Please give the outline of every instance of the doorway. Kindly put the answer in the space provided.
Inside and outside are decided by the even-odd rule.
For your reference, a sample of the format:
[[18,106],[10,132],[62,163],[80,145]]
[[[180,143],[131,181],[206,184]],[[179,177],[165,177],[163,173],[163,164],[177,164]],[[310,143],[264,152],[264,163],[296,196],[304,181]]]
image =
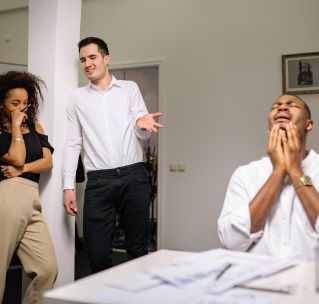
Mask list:
[[[131,80],[137,83],[142,95],[149,113],[159,112],[159,65],[155,64],[149,66],[110,68],[110,73],[114,75],[117,79],[126,80]],[[152,195],[150,203],[150,225],[149,248],[149,252],[155,251],[158,245],[157,238],[158,216],[158,202],[157,198],[158,180],[158,133],[152,133],[151,138],[146,141],[142,141],[141,143],[144,154],[144,161],[147,168],[152,190]],[[75,279],[79,279],[91,274],[85,250],[82,243],[83,237],[83,215],[82,211],[83,207],[84,192],[86,180],[76,184],[76,192],[79,212],[76,218],[76,233],[77,231],[76,242],[75,269]],[[113,246],[113,266],[127,261],[124,244],[125,244],[124,233],[120,226],[118,225],[114,235]]]
[[[110,73],[118,79],[125,80],[130,80],[136,82],[140,90],[149,113],[154,113],[159,111],[159,106],[158,102],[159,98],[159,70],[158,66],[147,66],[149,67],[127,68],[110,69]],[[157,198],[158,154],[158,134],[153,132],[150,139],[146,141],[140,141],[144,152],[144,162],[145,162],[151,184],[152,194],[150,205],[150,229],[149,252],[155,251],[157,248]],[[114,239],[114,250],[121,250],[124,245],[124,233],[119,226]]]

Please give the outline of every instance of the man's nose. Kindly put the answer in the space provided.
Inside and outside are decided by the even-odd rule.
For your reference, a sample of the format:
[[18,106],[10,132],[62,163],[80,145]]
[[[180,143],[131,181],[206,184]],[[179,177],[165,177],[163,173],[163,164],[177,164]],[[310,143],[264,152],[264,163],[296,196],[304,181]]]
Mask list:
[[288,106],[285,104],[281,104],[278,109],[281,111],[285,111],[288,110]]

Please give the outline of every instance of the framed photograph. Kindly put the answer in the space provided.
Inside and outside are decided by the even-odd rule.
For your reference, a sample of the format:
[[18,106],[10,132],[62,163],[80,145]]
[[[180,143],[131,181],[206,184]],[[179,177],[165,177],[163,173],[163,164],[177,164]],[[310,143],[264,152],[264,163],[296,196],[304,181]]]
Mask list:
[[319,93],[319,52],[315,52],[311,53],[304,53],[298,54],[282,55],[282,71],[283,93],[286,94],[310,94]]

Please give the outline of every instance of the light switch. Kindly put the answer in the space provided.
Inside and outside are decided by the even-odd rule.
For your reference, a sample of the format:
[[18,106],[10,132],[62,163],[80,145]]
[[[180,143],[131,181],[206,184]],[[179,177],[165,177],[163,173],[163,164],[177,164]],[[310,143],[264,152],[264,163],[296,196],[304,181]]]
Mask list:
[[179,163],[178,165],[177,163],[178,171],[182,172],[186,171],[186,167],[185,163]]
[[169,171],[174,171],[172,172],[178,171],[178,165],[175,163],[170,163],[169,166]]

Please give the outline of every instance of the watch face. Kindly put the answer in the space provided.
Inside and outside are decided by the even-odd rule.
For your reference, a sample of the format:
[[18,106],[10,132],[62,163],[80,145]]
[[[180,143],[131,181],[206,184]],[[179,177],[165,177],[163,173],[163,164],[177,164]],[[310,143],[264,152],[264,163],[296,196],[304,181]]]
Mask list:
[[312,185],[312,181],[310,177],[308,176],[304,176],[300,178],[301,182],[305,185],[307,186],[311,186]]
[[300,177],[299,181],[293,184],[294,188],[297,189],[298,189],[303,186],[313,186],[313,184],[311,178],[308,176],[304,176]]

